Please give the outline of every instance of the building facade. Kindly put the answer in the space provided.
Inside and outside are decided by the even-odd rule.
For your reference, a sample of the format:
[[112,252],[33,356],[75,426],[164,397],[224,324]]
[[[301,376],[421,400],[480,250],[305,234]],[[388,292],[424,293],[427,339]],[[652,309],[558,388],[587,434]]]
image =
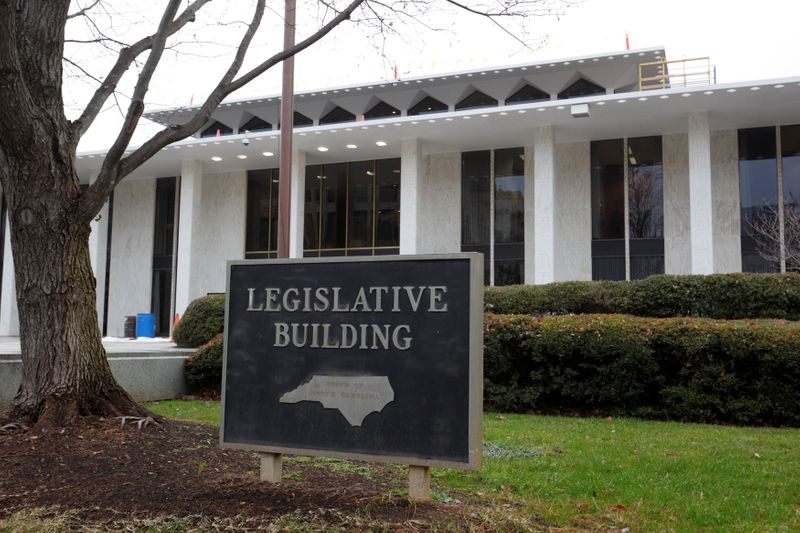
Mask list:
[[[635,279],[658,273],[681,274],[786,270],[786,247],[795,236],[786,234],[786,217],[795,216],[800,196],[800,78],[716,85],[707,60],[667,62],[663,48],[655,48],[297,93],[291,183],[290,256],[300,257],[438,253],[476,251],[485,254],[485,279],[489,284],[542,283],[571,280]],[[157,334],[168,335],[174,313],[182,314],[190,300],[225,290],[225,262],[230,259],[269,258],[276,256],[279,130],[279,97],[224,102],[196,136],[166,148],[119,185],[94,226],[90,243],[98,284],[98,311],[105,334],[121,337],[125,315],[154,312]],[[0,295],[0,335],[16,334],[12,267],[5,260]],[[79,170],[88,184],[101,166],[102,152],[78,154]],[[146,117],[164,125],[182,121],[192,109],[180,108],[151,112]],[[4,257],[11,257],[7,235]]]

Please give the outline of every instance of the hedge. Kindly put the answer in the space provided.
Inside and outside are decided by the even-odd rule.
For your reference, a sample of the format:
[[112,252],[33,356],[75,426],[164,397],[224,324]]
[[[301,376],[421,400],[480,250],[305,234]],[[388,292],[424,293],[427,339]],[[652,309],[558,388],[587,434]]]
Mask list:
[[223,331],[224,323],[225,299],[224,295],[213,295],[199,298],[190,303],[173,332],[173,337],[178,346],[191,348],[198,347],[207,343]]
[[777,320],[727,321],[693,318],[654,319],[620,315],[596,315],[539,317],[487,314],[485,320],[485,405],[487,409],[519,412],[592,413],[699,422],[715,422],[756,425],[783,425],[800,426],[800,324]]
[[592,313],[616,313],[655,317],[671,317],[690,316],[726,319],[773,318],[800,320],[800,273],[774,274],[759,274],[737,273],[694,276],[659,275],[628,282],[567,282],[533,286],[529,285],[486,288],[485,297],[486,311],[498,314],[554,315]]
[[223,347],[223,335],[220,333],[207,343],[200,347],[192,356],[187,359],[185,367],[185,378],[190,392],[205,392],[214,390],[218,391],[221,389],[222,373]]

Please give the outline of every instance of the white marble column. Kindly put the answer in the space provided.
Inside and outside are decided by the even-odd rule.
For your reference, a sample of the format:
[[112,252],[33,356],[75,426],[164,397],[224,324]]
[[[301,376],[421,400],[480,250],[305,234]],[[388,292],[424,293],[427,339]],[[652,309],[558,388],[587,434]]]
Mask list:
[[304,234],[305,183],[306,157],[306,153],[298,150],[294,150],[292,156],[290,215],[289,258],[303,258]]
[[[455,253],[461,251],[461,152],[451,152],[424,156],[417,197],[417,246],[416,253]],[[401,221],[403,208],[401,203]]]
[[203,167],[201,162],[194,160],[187,160],[182,162],[180,185],[180,194],[176,283],[176,293],[175,312],[183,316],[187,307],[194,297],[192,290],[195,270],[193,264],[199,254],[198,245],[198,236],[202,196],[203,174]]
[[400,226],[400,253],[405,255],[418,253],[419,231],[420,184],[422,177],[422,147],[419,139],[402,139],[401,149]]
[[[89,239],[90,257],[92,267],[96,280],[96,305],[98,317],[98,322],[102,332],[104,311],[107,262],[108,235],[109,227],[109,204],[107,199],[106,201],[98,214],[90,224],[91,231]],[[97,174],[93,174],[90,178],[90,183],[94,182]]]
[[555,281],[555,208],[555,140],[553,126],[545,126],[534,130],[534,239],[535,243],[534,256],[534,283],[543,284]]
[[524,151],[525,160],[524,165],[524,271],[523,283],[527,284],[535,284],[535,219],[534,215],[535,211],[534,164],[534,146],[525,146]]
[[0,336],[19,336],[19,319],[16,298],[14,265],[13,261],[10,238],[11,231],[9,219],[7,217],[3,243],[2,286],[0,293]]
[[714,269],[712,184],[711,178],[710,130],[707,113],[692,113],[688,118],[689,179],[690,227],[690,242],[691,270],[692,274],[712,274]]

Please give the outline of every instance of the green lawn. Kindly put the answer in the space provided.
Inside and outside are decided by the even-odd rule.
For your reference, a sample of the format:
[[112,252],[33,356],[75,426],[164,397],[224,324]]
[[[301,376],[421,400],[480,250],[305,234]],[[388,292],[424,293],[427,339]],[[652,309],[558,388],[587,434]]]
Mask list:
[[[484,468],[474,473],[440,469],[433,470],[433,489],[438,496],[457,498],[470,497],[487,500],[487,505],[512,500],[524,500],[531,512],[542,516],[549,524],[561,526],[629,526],[635,531],[686,530],[731,531],[781,531],[800,530],[800,429],[745,428],[620,419],[616,420],[486,414],[484,418]],[[152,411],[165,416],[217,424],[219,420],[219,404],[215,402],[164,401],[147,405]]]

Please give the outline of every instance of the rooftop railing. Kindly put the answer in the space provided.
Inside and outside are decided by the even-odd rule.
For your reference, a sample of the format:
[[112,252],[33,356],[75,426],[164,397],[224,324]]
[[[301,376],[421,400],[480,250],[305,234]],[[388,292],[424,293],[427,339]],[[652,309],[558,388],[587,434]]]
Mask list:
[[639,91],[663,89],[674,87],[685,87],[711,85],[713,80],[713,71],[708,56],[699,58],[685,59],[671,61],[661,60],[639,64]]

